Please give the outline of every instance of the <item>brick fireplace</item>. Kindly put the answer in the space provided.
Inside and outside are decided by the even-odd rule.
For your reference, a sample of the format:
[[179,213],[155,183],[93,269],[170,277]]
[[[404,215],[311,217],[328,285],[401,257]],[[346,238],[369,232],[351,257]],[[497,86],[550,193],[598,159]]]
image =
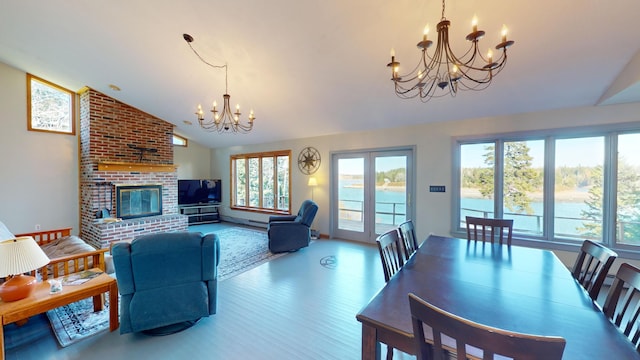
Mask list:
[[[123,103],[92,89],[88,88],[80,94],[80,151],[81,237],[89,243],[99,248],[109,247],[112,242],[132,239],[140,235],[160,232],[183,231],[187,230],[187,217],[179,214],[177,202],[177,170],[173,163],[173,125]],[[113,222],[103,219],[106,215],[115,218],[117,214],[117,197],[122,189],[137,189],[155,188],[160,194],[132,192],[124,195],[128,202],[126,211],[140,211],[136,216],[124,216],[123,221]],[[157,206],[147,205],[148,200],[158,199],[162,202]],[[146,197],[138,202],[136,197]],[[148,213],[144,209],[155,210]]]

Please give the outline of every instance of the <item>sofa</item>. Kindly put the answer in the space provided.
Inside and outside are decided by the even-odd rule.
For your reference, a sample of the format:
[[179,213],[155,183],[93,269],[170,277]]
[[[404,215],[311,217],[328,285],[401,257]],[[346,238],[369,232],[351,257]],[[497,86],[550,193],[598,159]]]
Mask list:
[[220,257],[220,244],[218,236],[214,234],[203,235],[197,232],[174,232],[140,236],[129,242],[116,243],[112,249],[113,260],[120,296],[120,333],[143,332],[155,335],[164,335],[183,330],[191,326],[199,319],[217,313],[217,268]]

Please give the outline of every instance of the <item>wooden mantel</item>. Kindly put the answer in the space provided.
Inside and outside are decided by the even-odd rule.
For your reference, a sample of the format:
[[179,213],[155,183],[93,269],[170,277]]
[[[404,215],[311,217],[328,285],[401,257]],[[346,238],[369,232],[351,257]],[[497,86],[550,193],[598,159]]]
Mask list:
[[177,165],[169,164],[153,164],[137,163],[117,162],[107,161],[103,161],[98,163],[98,171],[109,171],[132,172],[173,172],[177,170]]

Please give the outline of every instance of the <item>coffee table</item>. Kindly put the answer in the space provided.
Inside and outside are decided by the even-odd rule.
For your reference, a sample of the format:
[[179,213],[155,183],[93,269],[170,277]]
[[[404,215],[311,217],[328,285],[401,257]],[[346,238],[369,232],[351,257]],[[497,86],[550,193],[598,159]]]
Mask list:
[[[99,312],[103,307],[102,294],[109,291],[109,303],[114,305],[109,306],[109,313],[110,331],[114,331],[119,327],[118,300],[118,291],[116,279],[104,273],[80,285],[64,285],[61,292],[54,294],[49,294],[50,288],[49,283],[45,282],[38,283],[33,293],[27,298],[12,302],[6,302],[0,301],[0,310],[1,324],[4,325],[16,322],[58,307],[64,306],[89,297],[93,297],[94,310]],[[3,327],[0,325],[0,360],[4,360],[4,336]],[[91,271],[102,271],[96,268]]]

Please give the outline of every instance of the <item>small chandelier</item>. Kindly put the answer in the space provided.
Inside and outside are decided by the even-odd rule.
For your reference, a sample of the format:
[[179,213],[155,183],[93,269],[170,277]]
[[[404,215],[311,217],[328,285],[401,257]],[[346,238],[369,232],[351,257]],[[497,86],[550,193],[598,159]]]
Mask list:
[[470,48],[460,58],[451,51],[448,32],[451,22],[445,18],[445,0],[442,0],[442,16],[440,21],[437,25],[438,38],[434,53],[430,56],[427,50],[434,42],[427,39],[429,29],[428,24],[425,28],[422,40],[416,44],[422,53],[420,60],[416,67],[409,73],[404,75],[399,75],[399,67],[400,63],[396,61],[394,49],[391,50],[391,62],[386,65],[391,68],[396,95],[401,98],[407,99],[419,97],[422,102],[426,102],[433,98],[441,97],[447,95],[455,96],[459,90],[483,90],[487,88],[493,79],[506,65],[507,57],[507,48],[515,43],[506,39],[507,28],[503,25],[501,42],[495,46],[495,50],[503,50],[500,58],[495,60],[490,48],[485,58],[480,52],[478,45],[480,39],[485,35],[484,31],[477,29],[477,20],[475,16],[472,22],[473,30],[466,36],[466,40],[471,42]]
[[247,123],[240,122],[240,117],[241,113],[238,104],[233,114],[230,106],[230,96],[228,93],[228,65],[213,65],[203,59],[191,45],[194,40],[192,36],[188,34],[183,34],[183,37],[189,46],[202,62],[214,68],[225,68],[225,93],[223,96],[223,106],[222,110],[218,110],[215,100],[211,112],[214,114],[210,120],[205,120],[204,112],[201,105],[198,105],[196,113],[197,118],[200,125],[204,130],[212,132],[219,132],[246,133],[252,130],[255,118],[253,110],[250,111]]

